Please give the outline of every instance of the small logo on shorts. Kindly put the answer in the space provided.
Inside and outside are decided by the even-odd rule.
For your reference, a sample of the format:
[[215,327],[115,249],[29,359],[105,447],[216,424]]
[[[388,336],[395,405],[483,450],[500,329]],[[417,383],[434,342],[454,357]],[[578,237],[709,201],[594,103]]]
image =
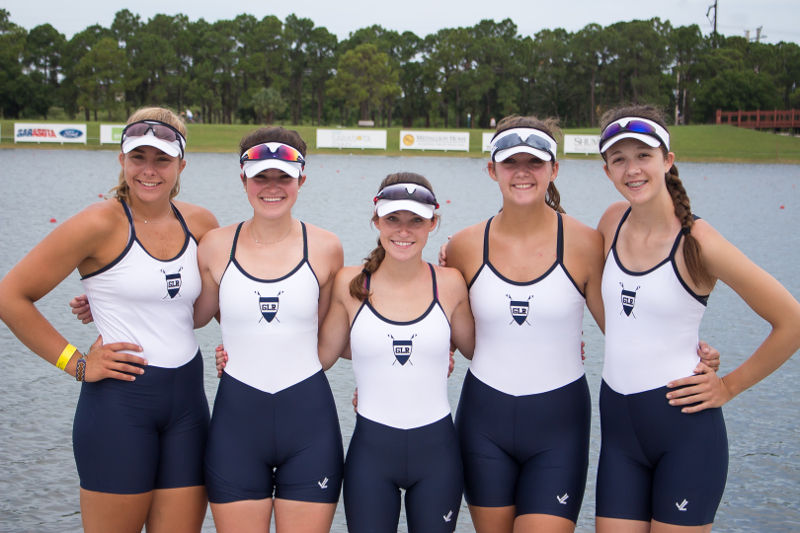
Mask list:
[[453,516],[453,512],[452,510],[448,510],[450,511],[445,515],[443,515],[443,518],[444,522],[451,522]]
[[509,309],[513,320],[508,324],[512,324],[515,322],[519,325],[526,324],[531,325],[528,321],[530,306],[529,301],[534,297],[530,294],[526,300],[514,300],[510,294],[506,294],[506,297],[510,300],[509,305]]
[[678,510],[682,512],[686,512],[688,510],[686,506],[687,506],[688,502],[685,498],[679,505],[676,501],[675,504]]
[[169,274],[163,269],[159,270],[165,275],[166,286],[167,290],[167,295],[161,299],[165,299],[168,297],[171,299],[175,298],[179,293],[182,284],[181,275],[182,267],[180,267],[178,272]]
[[[622,289],[621,294],[622,312],[624,312],[626,316],[631,316],[633,313],[633,309],[635,305],[636,296],[640,286],[638,286],[632,291],[625,289],[624,285],[620,282]],[[632,317],[636,318],[635,313]]]
[[561,505],[567,505],[567,501],[569,497],[568,493],[566,493],[562,496],[557,495],[556,498]]
[[328,488],[328,483],[329,479],[328,477],[324,477],[322,480],[317,482],[320,488],[323,489],[323,490]]
[[413,351],[413,339],[418,335],[413,334],[410,340],[396,340],[391,334],[387,335],[392,339],[392,347],[395,360],[392,363],[393,366],[398,361],[402,367],[409,361]]
[[276,317],[279,307],[279,296],[285,291],[281,291],[275,296],[263,296],[257,291],[254,292],[259,295],[259,309],[261,314],[260,323],[263,318],[270,324],[274,319],[280,322]]

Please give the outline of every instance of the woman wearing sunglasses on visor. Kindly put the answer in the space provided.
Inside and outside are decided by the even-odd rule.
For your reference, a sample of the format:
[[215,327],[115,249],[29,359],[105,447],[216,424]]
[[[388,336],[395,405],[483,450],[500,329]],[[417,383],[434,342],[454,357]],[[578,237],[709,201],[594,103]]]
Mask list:
[[[175,114],[163,108],[145,108],[133,113],[123,131],[119,161],[122,168],[113,199],[91,205],[56,228],[0,281],[0,315],[17,337],[36,354],[83,382],[73,425],[73,445],[79,477],[82,521],[86,532],[139,532],[145,525],[150,532],[199,532],[207,508],[202,465],[209,415],[203,386],[202,361],[193,331],[193,304],[202,288],[196,259],[197,241],[218,223],[206,209],[174,200],[185,164],[186,128]],[[100,336],[85,354],[77,350],[39,313],[34,304],[75,270],[80,273]]]
[[318,324],[328,312],[333,276],[342,267],[343,253],[339,239],[331,233],[292,217],[292,210],[306,177],[304,171],[306,144],[295,131],[274,127],[259,129],[245,136],[240,143],[241,184],[253,209],[251,219],[209,232],[199,246],[199,262],[204,287],[195,309],[198,328],[218,312],[228,362],[218,387],[210,428],[206,462],[206,484],[218,532],[264,532],[269,530],[273,509],[278,532],[329,532],[340,492],[343,463],[342,441],[333,396],[317,353]]
[[530,117],[511,116],[499,121],[492,142],[488,173],[500,188],[503,209],[495,216],[455,234],[444,253],[448,265],[458,269],[468,284],[476,331],[475,352],[463,386],[456,419],[464,464],[465,495],[476,530],[480,533],[533,531],[558,533],[574,531],[582,502],[588,466],[590,398],[581,357],[581,331],[585,304],[602,330],[603,312],[601,301],[602,239],[599,233],[564,213],[554,182],[559,173],[554,123]]
[[[606,320],[605,355],[600,401],[602,441],[598,471],[596,519],[597,532],[709,531],[726,483],[728,455],[726,431],[721,406],[774,371],[800,347],[800,305],[782,285],[721,236],[708,222],[694,217],[670,150],[670,136],[661,113],[647,105],[610,110],[602,119],[603,127],[600,145],[605,172],[624,200],[609,207],[598,226],[604,237],[606,257],[602,286]],[[743,364],[722,378],[698,360],[695,350],[699,327],[709,295],[718,279],[727,284],[759,315],[773,326],[769,336]]]
[[458,269],[466,280],[475,321],[475,350],[462,390],[456,420],[464,464],[465,494],[476,531],[483,533],[520,531],[573,532],[582,501],[588,464],[590,398],[581,358],[581,329],[585,303],[602,328],[600,286],[602,242],[599,233],[564,214],[554,182],[559,173],[554,125],[531,117],[510,116],[499,121],[492,142],[488,173],[501,189],[502,209],[496,216],[456,233],[446,248],[446,263]]
[[429,181],[418,174],[403,172],[385,177],[374,200],[373,224],[379,233],[378,244],[361,265],[342,268],[335,278],[331,307],[320,332],[320,357],[327,368],[342,354],[351,357],[358,390],[358,412],[355,430],[348,449],[344,477],[344,502],[348,528],[351,533],[397,531],[401,502],[401,489],[405,490],[405,507],[409,533],[454,532],[462,495],[463,479],[458,447],[447,395],[447,381],[451,341],[464,353],[471,354],[474,340],[473,322],[463,280],[456,270],[430,265],[421,258],[430,232],[436,227],[438,206]]

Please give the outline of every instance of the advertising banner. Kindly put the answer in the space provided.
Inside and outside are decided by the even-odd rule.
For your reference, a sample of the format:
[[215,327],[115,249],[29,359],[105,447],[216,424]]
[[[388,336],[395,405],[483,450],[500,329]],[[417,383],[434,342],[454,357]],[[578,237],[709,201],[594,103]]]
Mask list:
[[121,143],[122,132],[125,126],[124,124],[100,124],[100,144],[108,144],[110,143],[117,144]]
[[493,132],[490,132],[486,133],[482,133],[482,151],[486,152],[490,151],[491,140],[495,133]]
[[34,142],[39,143],[43,142],[64,143],[81,143],[86,144],[87,140],[87,136],[86,132],[87,128],[86,124],[60,124],[38,123],[14,123],[14,142]]
[[387,147],[387,130],[367,130],[345,129],[318,129],[317,132],[316,144],[317,148],[340,148],[381,149],[385,150]]
[[444,150],[469,151],[469,132],[437,132],[421,131],[401,130],[399,146],[401,150],[407,149],[428,150]]
[[600,137],[599,135],[582,135],[566,134],[564,137],[564,153],[598,154]]

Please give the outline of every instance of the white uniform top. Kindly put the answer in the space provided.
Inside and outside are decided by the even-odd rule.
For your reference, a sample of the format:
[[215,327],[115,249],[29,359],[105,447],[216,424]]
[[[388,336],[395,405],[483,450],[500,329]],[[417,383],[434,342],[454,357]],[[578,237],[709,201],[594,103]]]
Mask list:
[[360,307],[351,325],[350,340],[353,369],[358,390],[358,413],[369,420],[400,429],[411,429],[435,422],[450,414],[450,407],[447,395],[447,377],[449,362],[450,324],[437,298],[435,273],[431,265],[433,284],[433,300],[427,310],[417,319],[406,322],[393,321],[384,317],[367,301]]
[[230,260],[222,276],[219,287],[220,322],[223,342],[229,357],[225,372],[238,380],[267,393],[276,393],[310,377],[322,369],[317,350],[318,326],[319,282],[308,261],[306,226],[301,223],[303,235],[303,259],[291,272],[280,278],[268,280],[256,278],[245,271],[235,258],[236,244],[242,226],[240,222],[234,237]]
[[691,375],[699,360],[697,352],[699,326],[706,307],[707,297],[699,296],[692,292],[679,275],[675,261],[675,254],[681,237],[679,233],[667,258],[654,267],[644,272],[631,272],[623,266],[616,252],[617,235],[630,210],[621,219],[605,264],[602,280],[602,291],[605,313],[605,354],[602,378],[615,391],[622,394],[632,394],[666,386],[669,381]]
[[146,358],[151,366],[176,368],[190,361],[198,352],[198,344],[194,335],[193,305],[200,293],[201,283],[197,259],[197,244],[176,207],[172,206],[173,212],[180,222],[185,234],[184,245],[176,257],[168,260],[160,260],[151,256],[137,239],[128,205],[121,201],[129,222],[129,239],[125,250],[110,264],[82,278],[82,283],[90,304],[94,321],[104,343],[128,342],[140,345],[143,349],[142,353],[131,352]]
[[484,238],[483,264],[469,286],[470,303],[475,321],[476,344],[470,370],[480,381],[506,394],[518,396],[542,393],[559,388],[575,381],[585,374],[581,354],[581,336],[585,298],[563,265],[563,221],[558,213],[557,259],[548,271],[537,279],[527,282],[517,282],[507,279],[489,262],[489,230],[492,219],[487,221]]

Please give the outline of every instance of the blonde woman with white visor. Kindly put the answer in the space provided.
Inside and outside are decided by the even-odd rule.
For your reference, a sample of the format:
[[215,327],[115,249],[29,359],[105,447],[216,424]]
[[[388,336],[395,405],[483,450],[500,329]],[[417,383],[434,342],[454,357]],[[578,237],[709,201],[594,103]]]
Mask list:
[[[193,305],[201,286],[197,262],[197,241],[218,223],[208,210],[174,200],[185,165],[186,128],[175,114],[163,108],[144,108],[133,113],[122,133],[119,182],[111,199],[93,204],[57,227],[0,281],[0,317],[29,349],[82,383],[72,434],[79,477],[82,520],[85,532],[140,532],[144,526],[150,533],[199,532],[207,506],[203,474],[203,459],[209,415],[203,386],[202,361],[193,331]],[[86,352],[79,351],[50,324],[33,304],[77,269],[80,274],[100,336]]]

